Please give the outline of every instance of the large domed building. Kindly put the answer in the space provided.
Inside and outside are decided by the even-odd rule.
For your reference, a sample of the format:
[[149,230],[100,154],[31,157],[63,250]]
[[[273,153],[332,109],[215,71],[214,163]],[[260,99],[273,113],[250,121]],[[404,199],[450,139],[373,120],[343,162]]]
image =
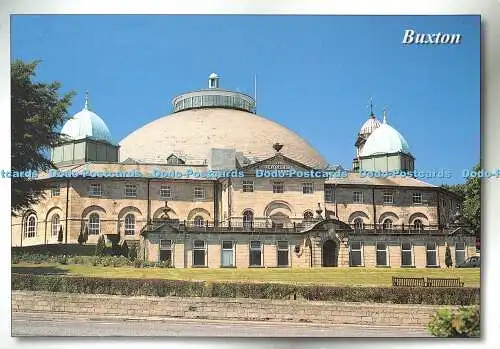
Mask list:
[[61,131],[61,142],[53,148],[51,156],[58,169],[40,175],[37,180],[46,182],[50,188],[41,202],[12,220],[12,244],[16,247],[56,244],[74,244],[82,240],[93,245],[102,234],[113,244],[137,245],[142,259],[153,261],[167,260],[176,268],[205,267],[305,267],[338,266],[444,267],[445,248],[450,245],[456,263],[475,253],[475,238],[457,223],[457,211],[460,207],[460,198],[445,189],[423,182],[412,176],[365,175],[386,171],[413,171],[415,160],[404,137],[384,119],[381,123],[372,110],[357,134],[352,169],[329,165],[322,155],[297,133],[265,117],[257,115],[255,99],[246,94],[221,88],[219,75],[210,74],[207,88],[188,92],[173,98],[171,113],[139,128],[116,144],[104,119],[89,107],[88,96],[82,109],[66,122]]

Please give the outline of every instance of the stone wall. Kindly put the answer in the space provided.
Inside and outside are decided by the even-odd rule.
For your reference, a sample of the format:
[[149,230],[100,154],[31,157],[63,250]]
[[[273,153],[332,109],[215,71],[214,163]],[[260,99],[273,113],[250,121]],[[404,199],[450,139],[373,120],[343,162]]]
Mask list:
[[387,326],[426,327],[431,317],[441,306],[423,305],[405,305],[361,303],[317,302],[298,300],[269,300],[208,298],[194,297],[190,298],[168,297],[131,297],[107,295],[95,295],[60,293],[21,291],[12,291],[12,312],[58,312],[96,316],[110,315],[132,317],[156,317],[225,320],[284,321],[309,323],[352,324],[372,326]]

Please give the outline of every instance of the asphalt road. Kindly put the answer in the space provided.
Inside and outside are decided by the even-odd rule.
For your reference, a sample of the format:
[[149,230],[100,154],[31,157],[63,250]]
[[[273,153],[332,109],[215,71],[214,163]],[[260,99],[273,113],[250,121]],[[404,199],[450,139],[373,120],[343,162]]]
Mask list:
[[113,317],[88,318],[90,316],[79,316],[63,314],[37,313],[24,313],[12,312],[12,336],[139,336],[220,337],[429,337],[428,332],[422,328],[417,329],[398,327],[372,327],[349,325],[332,325],[270,322],[230,321],[175,319],[128,319]]

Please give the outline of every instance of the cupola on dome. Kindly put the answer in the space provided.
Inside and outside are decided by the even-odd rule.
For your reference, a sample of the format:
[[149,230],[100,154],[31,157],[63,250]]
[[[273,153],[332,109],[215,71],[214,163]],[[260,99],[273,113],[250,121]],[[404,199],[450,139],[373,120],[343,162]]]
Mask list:
[[360,134],[363,135],[371,134],[374,130],[381,126],[381,122],[374,116],[371,116],[362,126],[360,130]]
[[113,143],[111,134],[105,122],[95,113],[88,109],[88,97],[86,96],[84,108],[68,120],[62,128],[61,133],[73,140],[76,140],[88,138],[105,141],[111,143]]
[[409,145],[402,135],[395,129],[387,123],[384,116],[384,122],[373,131],[366,141],[359,155],[363,157],[381,154],[388,154],[402,152],[400,153],[410,154]]

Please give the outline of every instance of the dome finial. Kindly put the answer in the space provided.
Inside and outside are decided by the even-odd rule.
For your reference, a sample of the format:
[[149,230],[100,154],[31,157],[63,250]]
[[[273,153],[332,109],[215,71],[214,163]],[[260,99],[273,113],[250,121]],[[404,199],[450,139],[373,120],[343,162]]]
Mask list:
[[211,73],[209,77],[209,88],[219,88],[219,76],[215,73]]
[[88,107],[88,100],[89,94],[87,89],[85,92],[85,98],[84,109],[86,110],[90,109]]
[[370,117],[375,118],[375,116],[373,110],[374,105],[373,103],[373,99],[371,96],[369,99],[370,105],[369,103],[370,111]]
[[387,123],[386,118],[387,107],[388,106],[384,107],[383,112],[383,124],[386,124]]

